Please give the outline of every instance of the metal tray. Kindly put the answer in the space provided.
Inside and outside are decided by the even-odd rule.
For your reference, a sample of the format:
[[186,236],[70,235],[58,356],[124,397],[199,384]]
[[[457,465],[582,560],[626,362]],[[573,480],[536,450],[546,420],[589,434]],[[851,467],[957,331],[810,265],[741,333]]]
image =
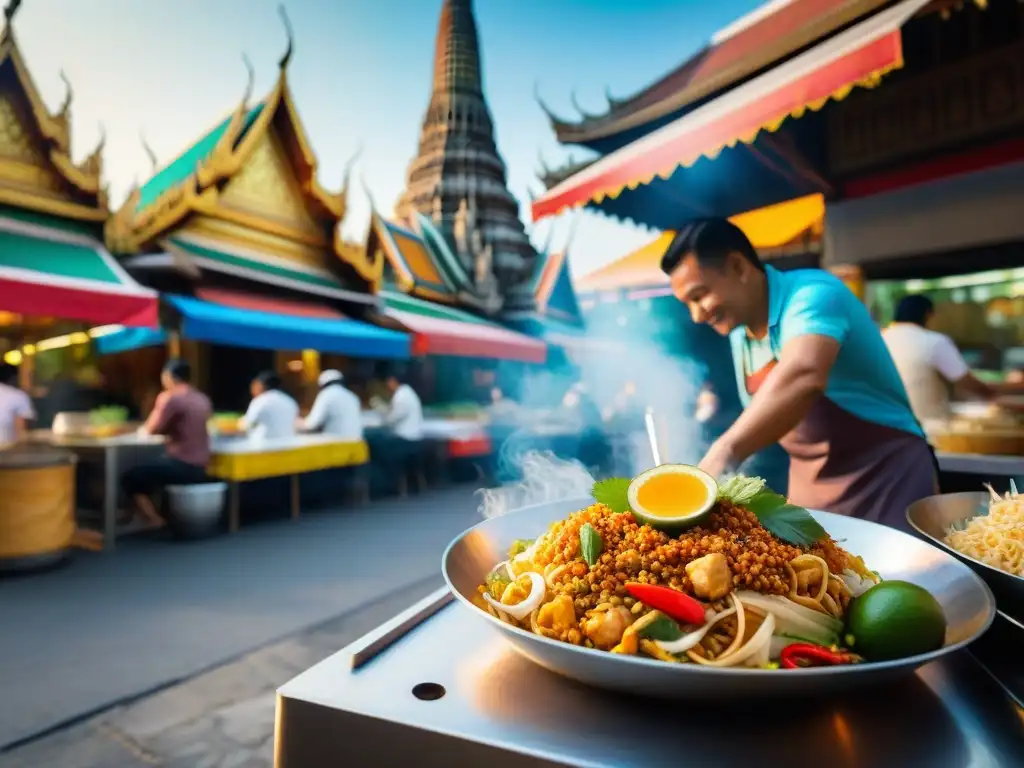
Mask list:
[[770,704],[655,701],[588,688],[548,672],[511,651],[487,625],[451,603],[452,597],[444,588],[360,640],[295,678],[278,691],[275,761],[276,768],[378,768],[382,766],[522,768],[556,766],[624,768],[682,764],[698,766],[813,765],[827,754],[847,768],[982,768],[1019,765],[1024,757],[1024,713],[969,652],[958,652],[926,666],[895,683],[868,689],[859,694],[807,700],[781,700]]

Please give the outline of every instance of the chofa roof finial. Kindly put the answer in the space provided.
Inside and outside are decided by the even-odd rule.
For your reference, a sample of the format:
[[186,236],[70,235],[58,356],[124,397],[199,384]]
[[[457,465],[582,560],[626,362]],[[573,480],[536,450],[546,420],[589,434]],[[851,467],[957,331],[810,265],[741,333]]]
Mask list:
[[280,16],[284,25],[287,37],[287,47],[285,52],[279,62],[279,66],[282,70],[287,67],[294,52],[294,35],[292,26],[284,4],[280,4],[278,8]]

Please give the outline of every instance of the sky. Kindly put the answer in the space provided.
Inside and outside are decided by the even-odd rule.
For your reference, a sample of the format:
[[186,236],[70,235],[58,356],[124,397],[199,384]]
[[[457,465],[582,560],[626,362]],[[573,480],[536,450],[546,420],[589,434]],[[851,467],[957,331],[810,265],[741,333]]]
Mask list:
[[[242,96],[247,78],[243,53],[256,69],[255,99],[272,88],[287,38],[274,0],[24,0],[14,22],[17,39],[36,84],[50,108],[56,111],[65,96],[61,70],[73,85],[73,153],[78,160],[93,150],[103,125],[107,137],[104,161],[113,206],[120,204],[134,180],[145,181],[153,170],[140,138],[143,134],[162,167],[230,111]],[[572,118],[571,92],[588,112],[604,112],[606,87],[618,98],[635,93],[685,60],[720,28],[762,4],[755,0],[475,0],[486,91],[496,127],[496,142],[509,170],[509,187],[522,203],[522,219],[529,221],[528,192],[543,189],[536,175],[541,154],[551,168],[567,161],[572,151],[559,146],[533,95],[535,82],[547,104],[559,115]],[[354,174],[364,180],[381,212],[389,214],[403,187],[408,164],[416,152],[420,127],[430,94],[434,40],[443,0],[289,0],[285,3],[295,34],[295,49],[288,75],[301,118],[319,159],[320,181],[330,189],[339,189],[346,162],[362,147]],[[584,275],[651,240],[653,233],[591,213],[580,214],[570,252],[573,274]],[[371,205],[357,183],[352,193],[344,233],[354,239],[364,239]],[[528,228],[535,244],[562,248],[571,228],[570,214]]]

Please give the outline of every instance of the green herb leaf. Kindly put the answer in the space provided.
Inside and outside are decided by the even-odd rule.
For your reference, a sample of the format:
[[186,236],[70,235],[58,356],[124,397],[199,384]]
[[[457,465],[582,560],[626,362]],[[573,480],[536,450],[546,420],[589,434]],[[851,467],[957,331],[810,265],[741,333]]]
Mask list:
[[597,502],[607,506],[617,513],[622,513],[630,511],[628,496],[628,488],[632,481],[628,478],[611,478],[595,483],[592,490],[592,496]]
[[809,546],[826,536],[826,532],[806,509],[789,503],[784,497],[770,490],[763,479],[738,475],[731,478],[719,488],[719,499],[728,501],[737,506],[747,509],[756,515],[763,527],[780,539],[796,546]]
[[589,566],[595,565],[602,552],[603,547],[603,543],[600,535],[591,524],[587,523],[581,527],[579,531],[581,551],[582,556]]
[[638,631],[638,635],[644,638],[666,642],[672,642],[682,637],[683,633],[679,625],[675,621],[662,614],[653,621]]
[[518,539],[513,542],[509,550],[508,555],[510,559],[515,557],[528,549],[534,543],[534,539]]
[[504,568],[490,572],[485,580],[485,586],[492,597],[498,601],[510,581],[504,569]]
[[825,530],[810,514],[806,509],[789,503],[783,496],[767,490],[743,506],[756,515],[763,527],[780,539],[796,546],[810,546],[827,535]]

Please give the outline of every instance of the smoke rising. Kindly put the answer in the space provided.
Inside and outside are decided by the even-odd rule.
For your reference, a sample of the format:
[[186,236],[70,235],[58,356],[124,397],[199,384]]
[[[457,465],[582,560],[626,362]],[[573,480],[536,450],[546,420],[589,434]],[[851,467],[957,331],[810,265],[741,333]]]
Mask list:
[[477,490],[477,494],[480,499],[479,512],[486,520],[516,509],[560,500],[589,497],[595,480],[590,473],[579,461],[562,459],[549,452],[529,451],[518,457],[518,468],[523,480],[497,488]]

